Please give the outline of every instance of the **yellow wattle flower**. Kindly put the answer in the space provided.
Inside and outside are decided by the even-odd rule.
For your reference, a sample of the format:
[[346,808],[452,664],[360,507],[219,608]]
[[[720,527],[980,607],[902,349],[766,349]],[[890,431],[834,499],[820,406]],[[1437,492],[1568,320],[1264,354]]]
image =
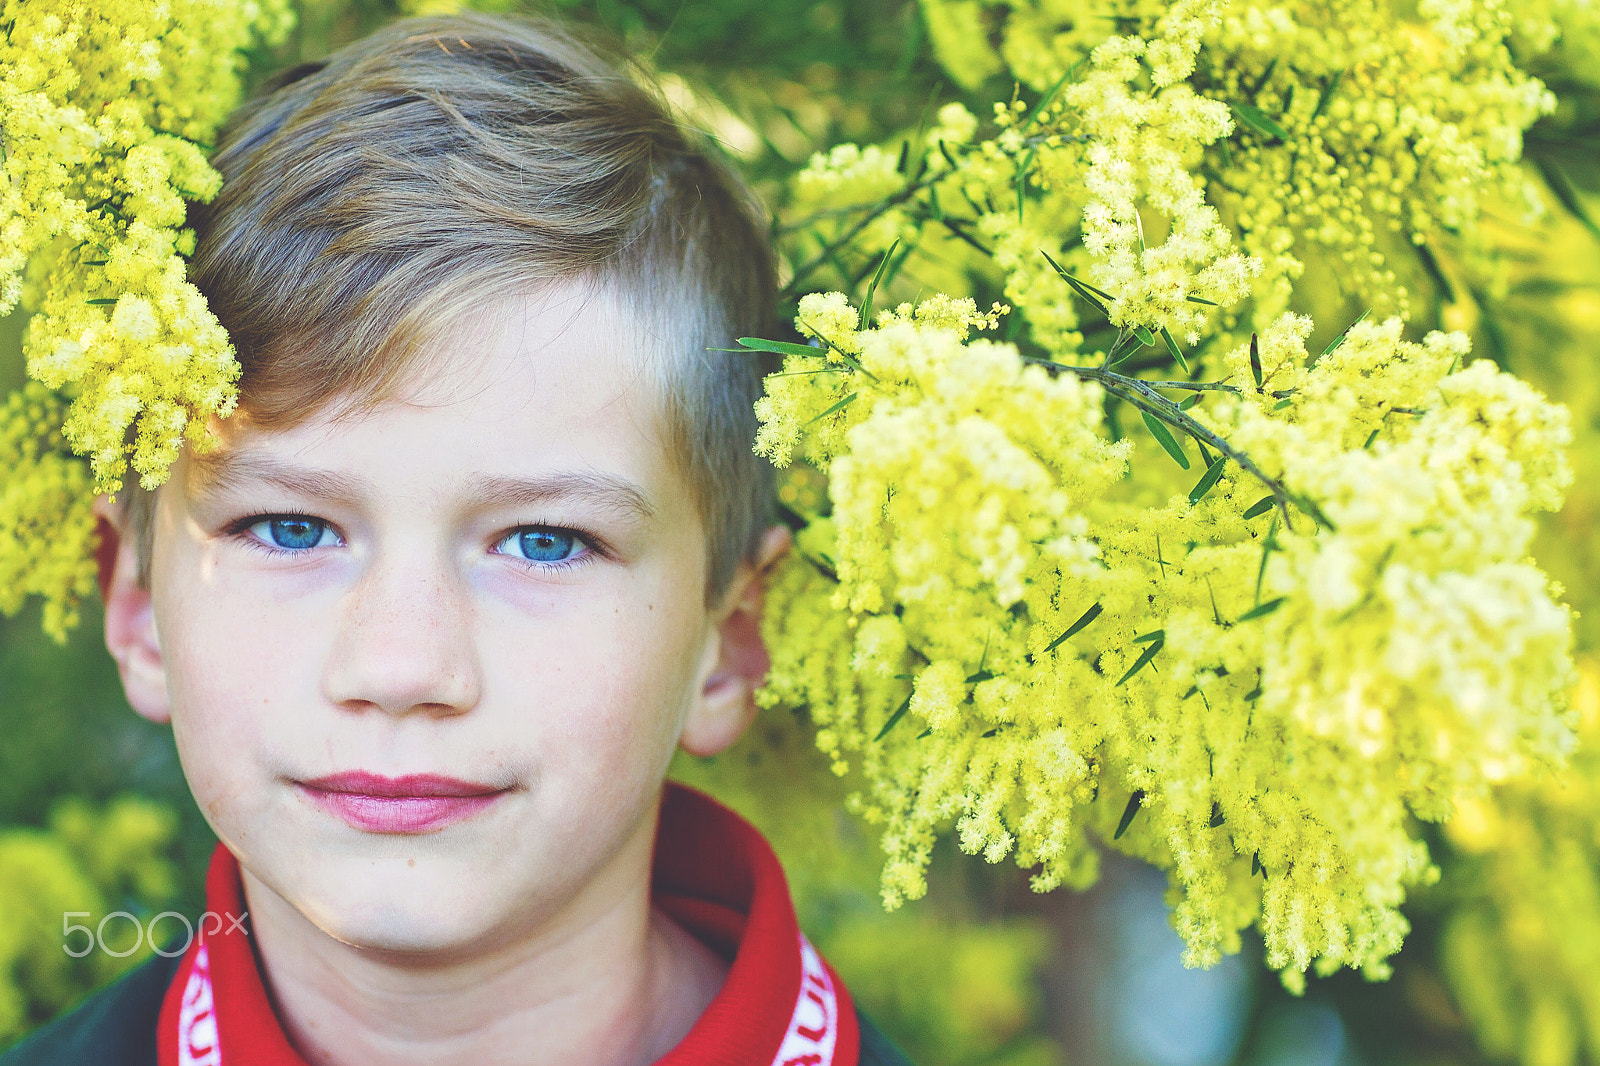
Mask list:
[[[1255,924],[1286,983],[1349,965],[1380,976],[1409,928],[1399,909],[1409,891],[1436,876],[1413,819],[1439,820],[1492,787],[1561,764],[1574,741],[1564,699],[1571,678],[1570,615],[1528,556],[1536,513],[1556,507],[1568,482],[1566,412],[1485,361],[1461,367],[1466,341],[1456,334],[1404,341],[1398,320],[1355,327],[1339,348],[1306,369],[1306,320],[1289,316],[1260,340],[1258,360],[1296,391],[1289,405],[1245,387],[1195,408],[1204,423],[1318,505],[1322,521],[1254,506],[1264,486],[1230,465],[1207,495],[1145,507],[1128,497],[1127,464],[1171,462],[1160,450],[1107,439],[1099,386],[1025,362],[1014,347],[967,335],[984,316],[948,297],[886,313],[864,331],[839,294],[803,298],[797,325],[831,346],[788,358],[787,375],[770,379],[759,446],[777,461],[802,458],[828,474],[831,514],[807,527],[769,596],[766,631],[774,662],[762,704],[807,712],[836,771],[855,774],[860,810],[883,830],[883,897],[890,906],[920,896],[932,844],[945,831],[992,863],[1012,854],[1040,890],[1092,881],[1097,841],[1166,868],[1178,898],[1174,919],[1197,965],[1238,949],[1240,929]],[[858,367],[829,360],[832,348],[854,353]],[[1228,360],[1249,375],[1247,352]]]
[[162,482],[183,441],[205,443],[207,418],[232,411],[238,367],[225,333],[185,274],[185,202],[210,199],[221,184],[202,151],[239,98],[242,50],[257,40],[279,40],[293,20],[288,0],[170,0],[88,5],[57,0],[4,0],[0,18],[10,29],[0,48],[0,122],[5,148],[0,175],[0,315],[23,302],[32,313],[24,343],[31,384],[5,407],[0,435],[9,473],[0,507],[0,609],[12,614],[29,593],[44,597],[46,628],[59,639],[76,619],[76,604],[92,587],[90,495],[119,490],[130,464],[147,488]]

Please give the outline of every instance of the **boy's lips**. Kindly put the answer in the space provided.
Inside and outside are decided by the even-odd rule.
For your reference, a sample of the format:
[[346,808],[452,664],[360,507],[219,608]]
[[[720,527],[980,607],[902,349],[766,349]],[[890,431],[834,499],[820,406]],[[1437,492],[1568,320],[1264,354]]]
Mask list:
[[302,793],[316,805],[330,812],[354,828],[370,832],[393,833],[419,833],[435,831],[470,816],[493,804],[508,789],[435,774],[414,774],[393,778],[365,771],[348,771],[296,783]]

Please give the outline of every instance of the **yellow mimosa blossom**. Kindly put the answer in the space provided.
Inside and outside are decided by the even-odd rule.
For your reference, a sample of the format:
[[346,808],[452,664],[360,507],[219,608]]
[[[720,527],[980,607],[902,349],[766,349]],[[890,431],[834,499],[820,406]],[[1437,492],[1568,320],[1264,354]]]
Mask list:
[[[89,492],[119,489],[130,463],[148,488],[163,480],[183,441],[204,442],[207,417],[230,412],[238,369],[228,339],[196,289],[185,280],[185,202],[215,196],[221,180],[205,159],[204,148],[238,98],[243,49],[258,39],[278,39],[292,21],[287,0],[144,0],[92,5],[59,0],[4,0],[0,17],[9,30],[0,48],[0,314],[24,299],[33,313],[25,340],[28,374],[39,383],[11,399],[0,424],[0,449],[11,463],[0,511],[0,611],[14,612],[29,592],[45,597],[47,628],[59,637],[75,618],[75,603],[91,588]],[[67,412],[42,420],[38,412],[64,404]]]
[[1408,928],[1399,908],[1409,889],[1436,875],[1413,819],[1440,820],[1494,786],[1559,764],[1571,748],[1569,615],[1527,556],[1535,513],[1558,506],[1567,481],[1565,412],[1487,362],[1467,364],[1459,335],[1404,341],[1398,320],[1353,328],[1339,348],[1311,364],[1302,344],[1310,323],[1289,316],[1257,342],[1258,390],[1247,352],[1226,361],[1239,369],[1197,416],[1304,503],[1257,506],[1265,483],[1226,460],[1212,487],[1152,509],[1128,504],[1121,488],[1134,443],[1106,436],[1101,388],[1083,375],[1027,363],[1012,346],[965,336],[977,309],[951,317],[944,297],[925,316],[905,308],[857,331],[838,295],[802,300],[800,326],[827,339],[815,355],[790,355],[786,376],[770,378],[760,447],[779,462],[802,457],[828,474],[831,515],[803,531],[798,552],[773,590],[766,631],[775,657],[765,705],[807,709],[838,772],[859,771],[858,807],[883,830],[885,901],[917,898],[933,840],[952,829],[964,850],[1034,868],[1038,889],[1092,880],[1096,840],[1167,868],[1178,900],[1174,918],[1196,964],[1238,948],[1240,929],[1254,923],[1288,984],[1347,965],[1380,975]]
[[[1142,182],[1182,188],[1160,176],[1172,166],[1162,153],[1116,153],[1117,140],[1137,136],[1141,109],[1166,117],[1147,120],[1178,151],[1191,146],[1181,168],[1196,186],[1185,195],[1204,196],[1265,273],[1254,289],[1258,323],[1269,321],[1285,308],[1293,283],[1311,260],[1328,261],[1343,292],[1386,313],[1410,308],[1406,280],[1422,271],[1412,261],[1434,243],[1461,243],[1468,254],[1482,250],[1471,230],[1487,199],[1497,197],[1526,213],[1538,210],[1538,196],[1519,166],[1523,130],[1554,108],[1554,96],[1513,62],[1513,47],[1537,53],[1561,39],[1580,51],[1600,39],[1600,18],[1584,4],[1432,1],[1414,5],[1375,0],[1155,4],[1146,0],[983,0],[963,18],[1003,28],[1003,32],[932,40],[952,75],[1000,64],[1035,92],[1046,93],[1065,76],[1086,119],[1102,112],[1098,152],[1123,162],[1098,180],[1105,206],[1085,215],[1084,240],[1097,229],[1129,239],[1114,227],[1133,224],[1129,193]],[[1153,91],[1118,92],[1104,82],[1112,70],[1130,87],[1148,83]],[[931,24],[948,16],[946,0],[922,0]],[[1206,119],[1185,97],[1191,93],[1213,108]],[[1117,293],[1127,283],[1113,272],[1101,286]],[[1107,25],[1138,28],[1130,35],[1107,38]],[[1148,207],[1174,213],[1152,195]],[[1087,74],[1071,73],[1087,60]]]

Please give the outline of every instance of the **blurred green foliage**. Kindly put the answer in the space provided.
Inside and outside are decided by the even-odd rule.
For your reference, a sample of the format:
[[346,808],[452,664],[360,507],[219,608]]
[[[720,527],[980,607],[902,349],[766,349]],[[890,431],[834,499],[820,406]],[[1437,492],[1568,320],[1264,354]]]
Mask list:
[[[176,893],[176,871],[166,852],[174,834],[176,819],[170,807],[142,798],[122,795],[102,808],[76,796],[56,802],[44,828],[18,827],[0,828],[0,1042],[7,1042],[59,1013],[86,994],[146,958],[155,947],[144,936],[145,923],[172,902]],[[178,933],[177,924],[155,926],[163,938]],[[84,927],[68,934],[68,922]]]

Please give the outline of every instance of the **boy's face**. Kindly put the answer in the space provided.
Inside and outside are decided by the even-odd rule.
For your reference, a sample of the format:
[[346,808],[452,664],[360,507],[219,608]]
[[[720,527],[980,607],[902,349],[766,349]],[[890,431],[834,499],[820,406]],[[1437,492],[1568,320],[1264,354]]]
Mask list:
[[[223,447],[200,461],[186,454],[158,495],[148,606],[121,576],[108,600],[108,634],[135,706],[153,718],[169,712],[184,770],[202,812],[242,865],[254,895],[262,884],[328,934],[357,946],[424,952],[480,947],[637,890],[648,871],[658,789],[675,745],[709,753],[743,729],[754,667],[728,640],[753,628],[704,605],[705,533],[688,485],[663,438],[661,402],[610,300],[570,286],[517,304],[502,323],[452,337],[404,399],[352,417],[318,416],[287,432],[226,425]],[[479,798],[360,799],[327,777],[356,774],[458,778]]]

